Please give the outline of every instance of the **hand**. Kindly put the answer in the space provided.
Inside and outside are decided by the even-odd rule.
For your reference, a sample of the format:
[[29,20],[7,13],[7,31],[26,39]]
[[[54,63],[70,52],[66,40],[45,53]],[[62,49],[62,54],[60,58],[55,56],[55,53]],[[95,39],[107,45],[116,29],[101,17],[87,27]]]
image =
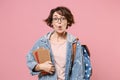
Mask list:
[[54,70],[55,72],[55,67],[53,66],[51,61],[47,61],[41,64],[38,64],[39,69],[49,73],[52,74],[53,74]]

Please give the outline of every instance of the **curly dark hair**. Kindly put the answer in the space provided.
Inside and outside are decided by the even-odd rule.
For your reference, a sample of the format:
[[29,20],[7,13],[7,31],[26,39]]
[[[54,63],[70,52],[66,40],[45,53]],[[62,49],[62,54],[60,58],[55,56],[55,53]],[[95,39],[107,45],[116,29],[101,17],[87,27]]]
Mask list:
[[70,28],[70,26],[75,23],[74,20],[74,18],[71,12],[67,7],[66,7],[61,6],[57,7],[51,10],[49,15],[47,19],[45,19],[46,24],[51,27],[54,27],[50,24],[52,24],[53,16],[54,12],[56,12],[61,15],[65,17],[66,18],[68,23],[67,27],[68,29],[68,25]]

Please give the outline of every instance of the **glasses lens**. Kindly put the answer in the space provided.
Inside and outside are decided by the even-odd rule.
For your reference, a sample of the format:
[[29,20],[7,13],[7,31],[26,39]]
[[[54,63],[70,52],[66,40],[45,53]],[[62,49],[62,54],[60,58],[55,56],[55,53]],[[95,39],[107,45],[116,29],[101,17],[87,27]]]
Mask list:
[[58,22],[59,20],[63,22],[64,21],[67,19],[63,17],[61,18],[53,18],[54,23],[55,22]]

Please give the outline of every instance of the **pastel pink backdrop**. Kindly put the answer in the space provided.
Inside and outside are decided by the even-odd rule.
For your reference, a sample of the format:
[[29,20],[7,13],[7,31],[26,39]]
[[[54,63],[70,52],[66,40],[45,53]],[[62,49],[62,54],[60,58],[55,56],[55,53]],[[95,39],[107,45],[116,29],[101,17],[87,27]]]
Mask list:
[[93,69],[93,74],[91,78],[91,80],[120,80],[120,49],[120,1],[118,0],[0,0],[0,53],[0,80],[37,80],[37,76],[31,76],[28,69],[26,65],[26,55],[33,45],[36,40],[41,36],[45,34],[51,30],[43,21],[48,16],[49,12],[51,9],[56,7],[57,6],[65,6],[69,8],[72,12],[74,15],[76,23],[70,28],[69,27],[68,31],[76,36],[78,36],[82,44],[86,44],[89,48],[91,53],[91,61]]

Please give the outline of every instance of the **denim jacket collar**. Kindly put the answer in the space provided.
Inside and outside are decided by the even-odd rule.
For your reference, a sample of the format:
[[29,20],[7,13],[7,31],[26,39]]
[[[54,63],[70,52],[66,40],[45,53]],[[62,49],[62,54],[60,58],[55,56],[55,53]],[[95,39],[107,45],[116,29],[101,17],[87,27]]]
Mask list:
[[[76,37],[75,37],[72,35],[68,33],[67,34],[67,41],[71,43],[77,42],[76,41]],[[47,42],[47,39],[48,41],[51,35],[54,31],[52,31],[48,33],[41,38],[43,41]]]

